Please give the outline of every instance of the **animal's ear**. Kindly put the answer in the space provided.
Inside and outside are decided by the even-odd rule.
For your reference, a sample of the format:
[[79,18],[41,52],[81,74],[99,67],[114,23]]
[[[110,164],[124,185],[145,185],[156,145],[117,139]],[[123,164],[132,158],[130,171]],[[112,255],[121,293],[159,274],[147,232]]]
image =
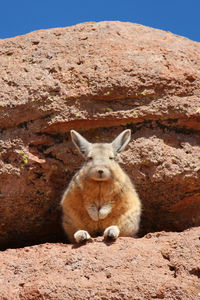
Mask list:
[[118,154],[125,149],[125,148],[129,142],[131,137],[131,131],[132,130],[128,129],[126,130],[125,130],[116,137],[112,143],[113,148],[116,154]]
[[90,147],[91,143],[90,143],[83,137],[77,132],[75,130],[71,130],[70,132],[72,140],[74,144],[81,154],[82,154],[84,158],[86,157]]

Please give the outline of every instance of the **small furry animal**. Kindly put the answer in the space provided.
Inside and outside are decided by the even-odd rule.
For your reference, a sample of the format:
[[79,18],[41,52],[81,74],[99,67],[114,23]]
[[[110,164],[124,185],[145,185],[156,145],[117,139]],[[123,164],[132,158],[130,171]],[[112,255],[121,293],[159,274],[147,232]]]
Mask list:
[[132,237],[138,232],[141,212],[141,203],[136,191],[128,176],[121,168],[117,162],[117,157],[122,150],[124,150],[130,139],[131,135],[131,131],[127,129],[117,136],[112,143],[90,143],[75,130],[71,130],[71,137],[74,144],[86,161],[80,170],[74,176],[71,181],[62,198],[61,203],[63,213],[62,224],[65,232],[71,242],[81,243],[99,235],[103,235],[105,239],[115,240],[120,236],[127,236]]

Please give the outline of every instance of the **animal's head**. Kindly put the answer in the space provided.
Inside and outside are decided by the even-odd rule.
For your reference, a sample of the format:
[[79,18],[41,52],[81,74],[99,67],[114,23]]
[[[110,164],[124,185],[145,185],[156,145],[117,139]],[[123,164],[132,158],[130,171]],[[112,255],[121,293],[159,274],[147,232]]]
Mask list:
[[86,177],[93,180],[98,181],[105,181],[109,180],[113,178],[115,174],[114,173],[118,164],[116,161],[116,159],[119,155],[125,148],[129,142],[131,137],[131,130],[127,129],[120,134],[110,143],[95,143],[93,144],[89,142],[77,132],[75,130],[71,130],[71,137],[74,144],[86,161],[85,167]]

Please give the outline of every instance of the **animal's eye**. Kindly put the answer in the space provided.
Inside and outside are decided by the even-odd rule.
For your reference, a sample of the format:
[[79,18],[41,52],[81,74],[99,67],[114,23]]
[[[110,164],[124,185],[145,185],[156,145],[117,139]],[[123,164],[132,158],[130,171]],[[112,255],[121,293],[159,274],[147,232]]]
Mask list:
[[93,158],[92,157],[88,157],[88,161],[91,161]]
[[114,157],[109,157],[110,160],[114,160]]

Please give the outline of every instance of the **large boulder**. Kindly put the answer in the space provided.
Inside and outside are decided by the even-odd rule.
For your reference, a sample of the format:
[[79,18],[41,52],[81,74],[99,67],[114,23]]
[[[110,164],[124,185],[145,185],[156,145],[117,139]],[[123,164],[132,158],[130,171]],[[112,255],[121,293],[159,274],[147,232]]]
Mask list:
[[168,233],[164,232],[149,234],[141,239],[125,238],[121,238],[115,243],[111,245],[103,243],[101,237],[83,247],[75,247],[71,245],[57,244],[45,244],[17,249],[10,249],[0,254],[0,300],[39,300],[46,299],[53,300],[57,299],[62,300],[66,300],[70,299],[79,300],[91,299],[98,300],[106,299],[127,300],[161,299],[172,300],[200,300],[200,285],[199,281],[200,273],[200,262],[199,258],[200,248],[200,228],[196,228],[180,233]]
[[0,246],[4,247],[60,239],[60,198],[75,171],[80,167],[82,161],[69,139],[69,132],[72,128],[79,131],[92,142],[109,141],[125,128],[132,128],[132,140],[128,149],[123,154],[121,160],[122,165],[135,184],[143,204],[143,216],[141,226],[141,234],[151,231],[162,230],[182,230],[200,223],[200,43],[162,31],[135,24],[117,22],[81,23],[71,27],[37,31],[26,35],[0,41],[0,230]]

